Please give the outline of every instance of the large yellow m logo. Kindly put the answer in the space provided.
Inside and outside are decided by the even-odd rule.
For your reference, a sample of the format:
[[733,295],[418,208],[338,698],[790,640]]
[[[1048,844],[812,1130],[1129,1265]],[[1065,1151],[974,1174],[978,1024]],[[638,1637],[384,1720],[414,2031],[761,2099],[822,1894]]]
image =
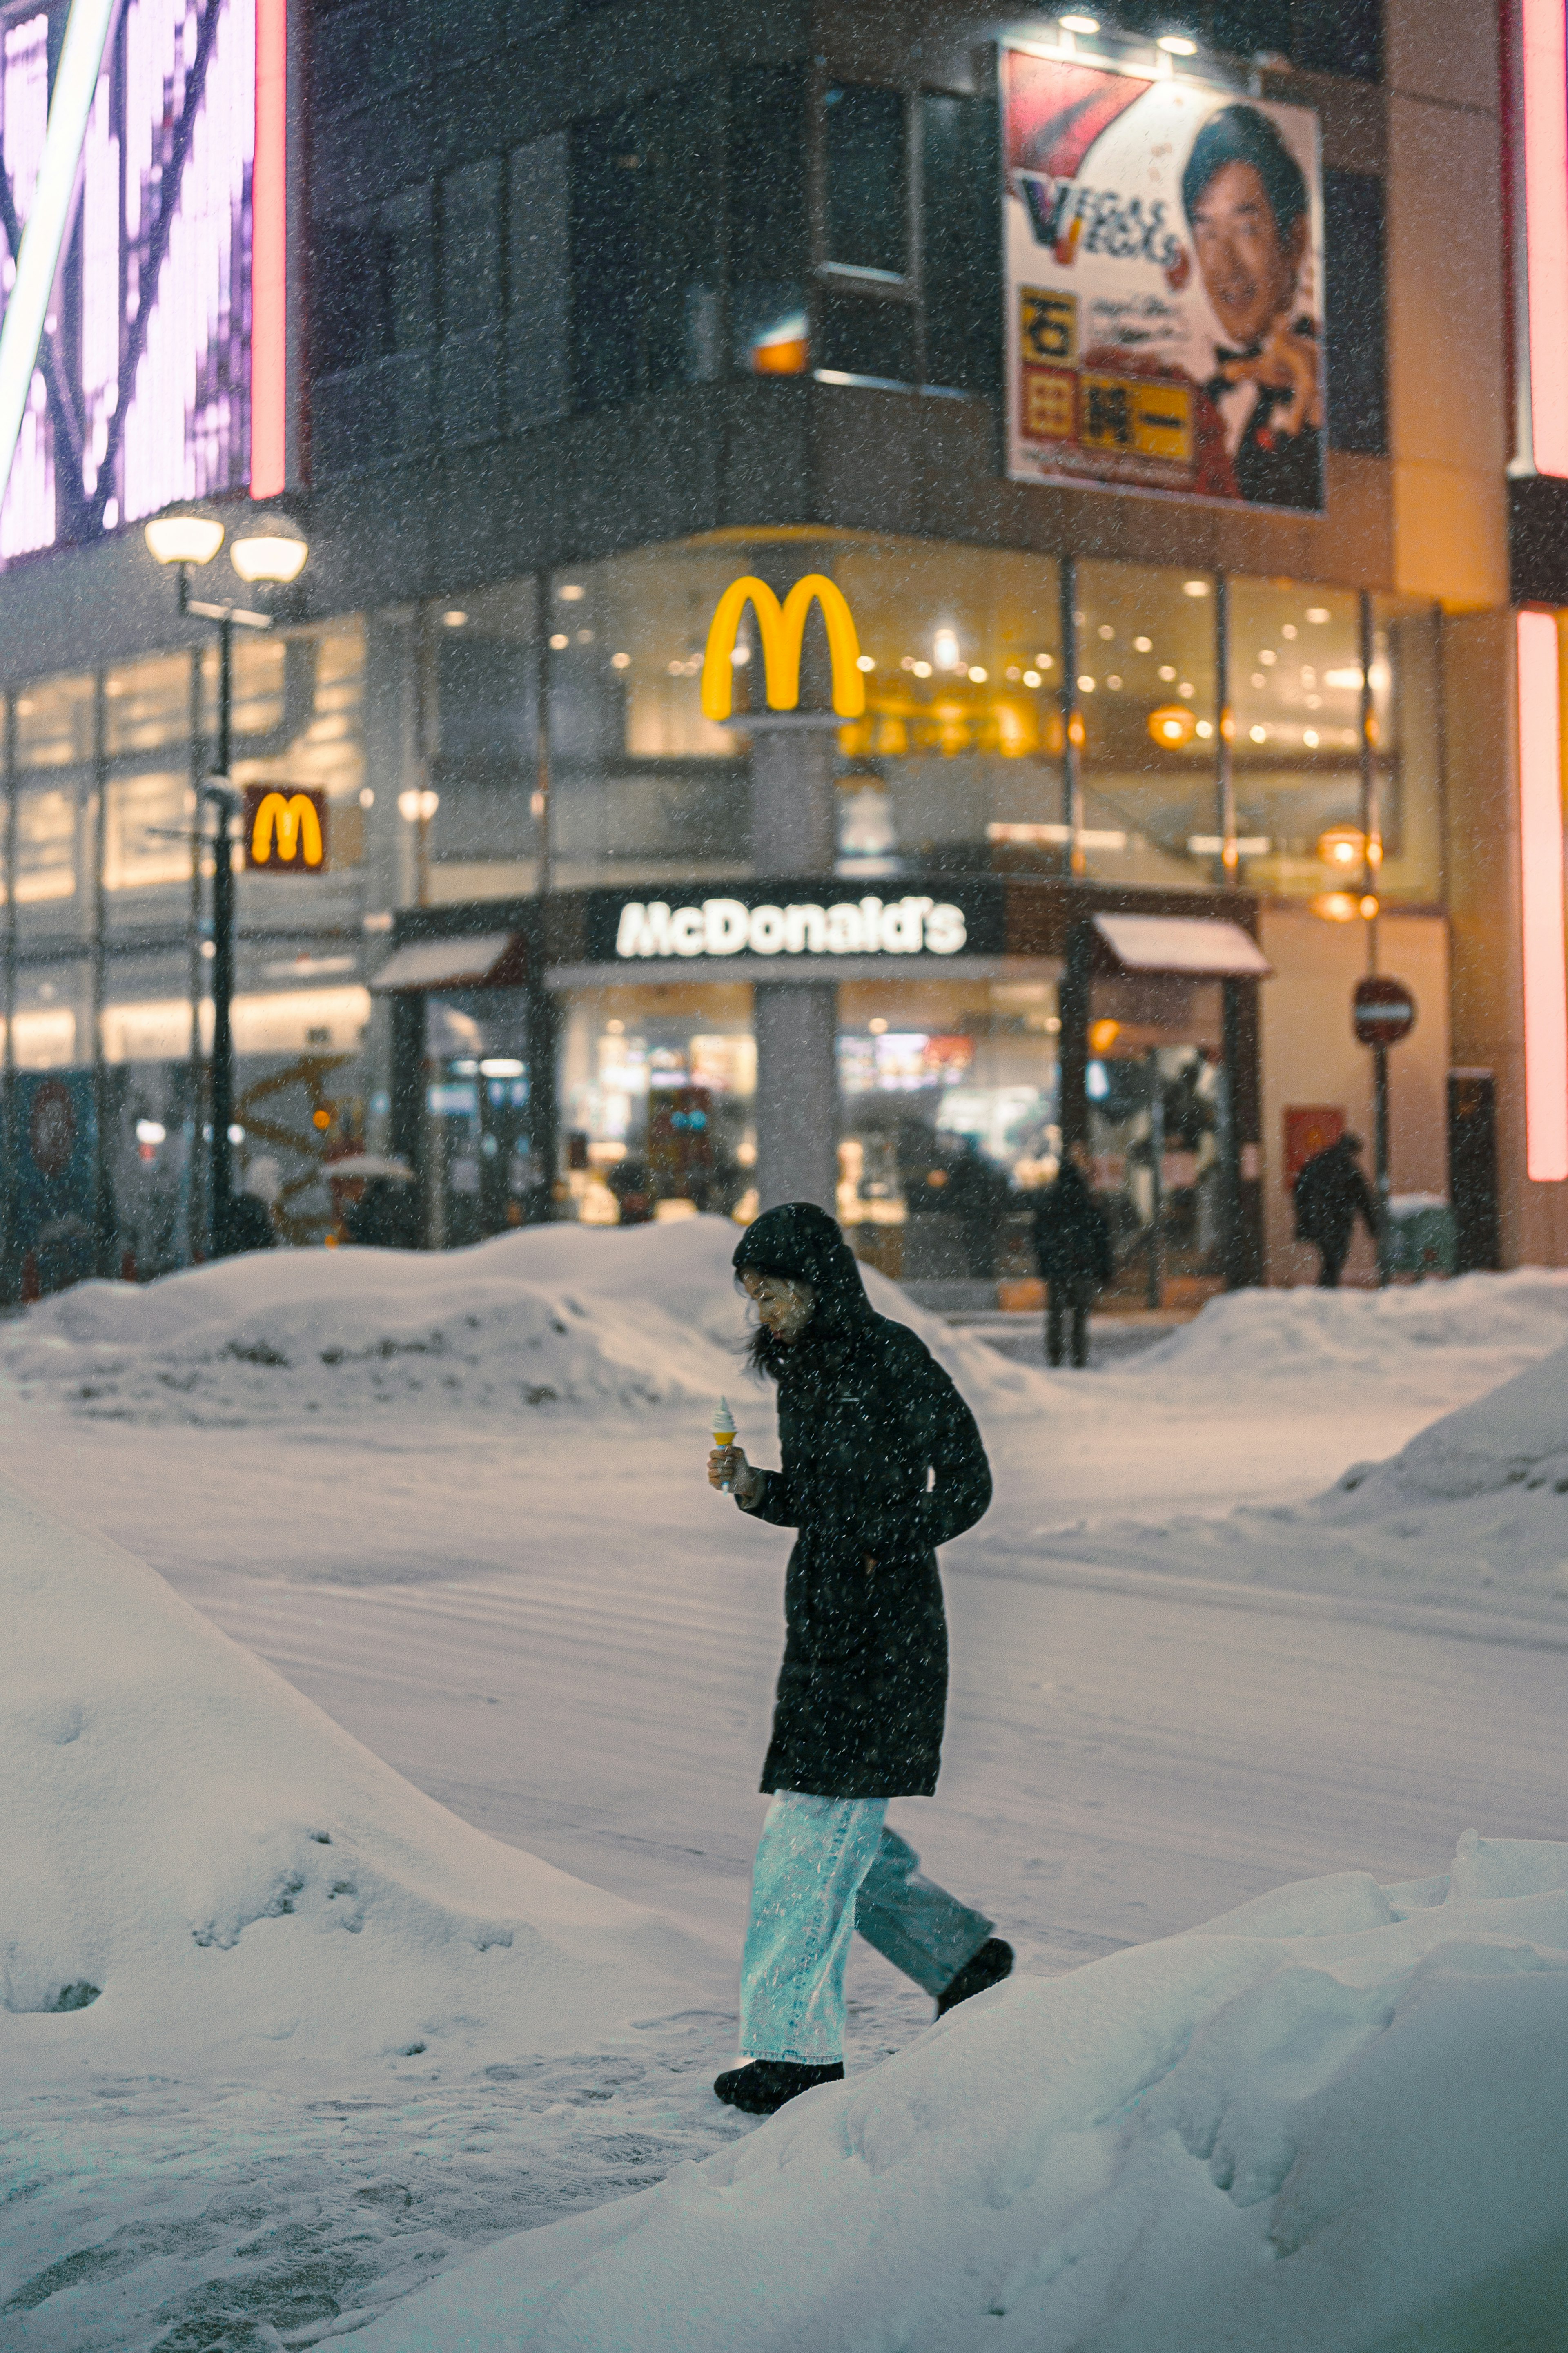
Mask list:
[[321,822],[313,802],[307,794],[298,792],[286,798],[280,791],[271,791],[263,797],[256,809],[251,843],[251,863],[258,865],[272,862],[274,830],[279,860],[291,862],[300,849],[304,865],[319,868],[324,856]]
[[797,580],[782,605],[768,585],[753,575],[743,576],[731,583],[720,600],[709,632],[701,683],[701,705],[705,716],[716,722],[729,718],[732,709],[732,656],[745,607],[749,601],[756,615],[764,663],[767,702],[773,710],[795,710],[799,701],[799,675],[803,637],[808,609],[815,598],[822,609],[831,657],[834,712],[845,719],[859,717],[865,710],[865,683],[859,666],[859,647],[849,607],[837,586],[824,575],[811,574]]

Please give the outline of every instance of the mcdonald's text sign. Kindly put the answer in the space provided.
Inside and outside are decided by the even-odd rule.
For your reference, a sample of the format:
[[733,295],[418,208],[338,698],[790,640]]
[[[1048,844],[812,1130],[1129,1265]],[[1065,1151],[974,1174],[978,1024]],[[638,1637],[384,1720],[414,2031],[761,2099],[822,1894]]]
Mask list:
[[326,868],[328,843],[328,813],[326,795],[319,790],[251,784],[245,788],[243,809],[244,861],[247,870],[299,875],[321,873]]

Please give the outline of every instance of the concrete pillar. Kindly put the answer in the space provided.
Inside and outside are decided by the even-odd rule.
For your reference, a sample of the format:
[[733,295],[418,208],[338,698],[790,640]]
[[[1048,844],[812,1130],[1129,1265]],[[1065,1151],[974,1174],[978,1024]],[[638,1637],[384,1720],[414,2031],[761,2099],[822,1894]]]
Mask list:
[[[805,1198],[834,1213],[837,1193],[838,1123],[837,987],[830,982],[795,983],[759,983],[754,989],[754,1030],[757,1050],[757,1179],[762,1208]],[[835,756],[837,722],[829,714],[760,714],[751,722],[753,866],[760,878],[832,875],[837,850]]]
[[831,983],[769,983],[754,988],[754,1029],[757,1050],[756,1113],[760,1207],[766,1208],[790,1200],[808,1200],[835,1214],[837,1171],[837,987]]
[[780,713],[750,719],[753,870],[759,877],[832,874],[837,844],[835,759],[838,721],[830,715]]

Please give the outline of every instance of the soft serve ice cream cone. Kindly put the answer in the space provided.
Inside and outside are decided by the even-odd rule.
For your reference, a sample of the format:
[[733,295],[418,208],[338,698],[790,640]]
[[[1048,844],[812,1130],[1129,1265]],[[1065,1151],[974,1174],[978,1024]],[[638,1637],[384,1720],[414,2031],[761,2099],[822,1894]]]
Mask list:
[[[712,1422],[713,1445],[721,1449],[727,1449],[733,1445],[736,1434],[735,1419],[727,1400],[721,1397],[713,1410]],[[721,1482],[721,1491],[729,1493],[731,1490],[731,1481],[726,1479]]]

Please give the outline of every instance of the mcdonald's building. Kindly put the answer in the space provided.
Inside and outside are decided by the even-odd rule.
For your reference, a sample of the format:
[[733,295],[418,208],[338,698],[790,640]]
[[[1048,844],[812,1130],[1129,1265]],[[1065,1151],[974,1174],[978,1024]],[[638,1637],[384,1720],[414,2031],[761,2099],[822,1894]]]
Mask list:
[[[215,757],[216,650],[145,553],[140,520],[196,488],[220,520],[280,502],[311,550],[271,629],[235,644],[232,776],[252,828],[237,876],[236,1169],[297,1244],[342,1231],[334,1155],[411,1171],[409,1233],[439,1249],[544,1219],[607,1225],[809,1197],[837,1208],[863,1253],[915,1284],[984,1286],[1026,1272],[1026,1198],[1081,1138],[1117,1234],[1128,1303],[1311,1277],[1289,1194],[1302,1156],[1346,1128],[1375,1142],[1374,1055],[1352,1030],[1352,993],[1369,972],[1404,984],[1417,1019],[1387,1057],[1387,1183],[1397,1200],[1449,1205],[1458,1267],[1568,1261],[1568,1100],[1560,695],[1568,422],[1563,164],[1538,127],[1568,101],[1561,0],[1264,0],[1006,17],[942,1],[722,16],[692,1],[402,10],[391,0],[213,0],[232,34],[175,58],[145,124],[136,76],[110,75],[106,132],[169,193],[133,203],[89,162],[60,281],[74,309],[37,378],[0,521],[0,687],[5,691],[6,1199],[16,1199],[37,1090],[68,1080],[87,1168],[71,1271],[156,1271],[200,1253],[210,965],[191,796]],[[190,260],[212,299],[159,308],[169,205],[225,124],[231,209],[191,190]],[[45,87],[54,0],[1,13],[0,143]],[[125,0],[112,41],[164,40],[152,0]],[[14,1296],[25,1247],[17,1211],[3,1263]]]

